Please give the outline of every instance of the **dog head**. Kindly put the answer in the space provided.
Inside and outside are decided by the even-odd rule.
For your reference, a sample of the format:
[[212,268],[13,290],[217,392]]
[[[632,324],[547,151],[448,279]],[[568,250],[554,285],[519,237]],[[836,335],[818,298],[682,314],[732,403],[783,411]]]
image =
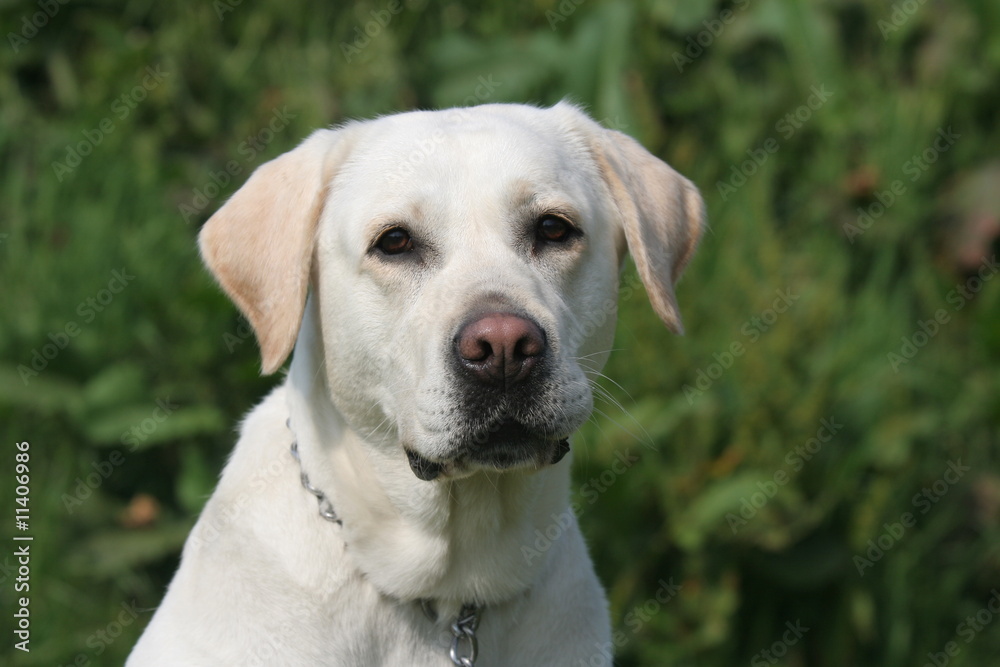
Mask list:
[[294,347],[310,285],[317,300],[325,377],[332,404],[372,446],[398,450],[420,479],[463,476],[479,470],[536,467],[558,461],[568,449],[567,439],[593,409],[589,377],[601,370],[612,345],[619,271],[626,252],[631,252],[654,309],[671,330],[682,332],[673,286],[697,245],[705,212],[696,187],[624,134],[604,129],[570,104],[549,108],[501,105],[402,114],[316,132],[295,149],[260,167],[203,228],[199,243],[208,268],[251,323],[259,341],[265,374],[277,370]]

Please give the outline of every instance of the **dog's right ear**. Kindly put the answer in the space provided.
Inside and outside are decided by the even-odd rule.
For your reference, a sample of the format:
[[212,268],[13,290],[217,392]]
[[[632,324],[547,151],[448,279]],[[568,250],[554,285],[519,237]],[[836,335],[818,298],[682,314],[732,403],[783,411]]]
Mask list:
[[263,374],[270,374],[279,368],[293,348],[299,329],[305,303],[318,222],[329,185],[337,166],[343,161],[349,129],[316,131],[296,148],[257,168],[243,186],[204,225],[199,234],[199,245],[204,262],[223,289],[248,319],[256,335],[261,351]]

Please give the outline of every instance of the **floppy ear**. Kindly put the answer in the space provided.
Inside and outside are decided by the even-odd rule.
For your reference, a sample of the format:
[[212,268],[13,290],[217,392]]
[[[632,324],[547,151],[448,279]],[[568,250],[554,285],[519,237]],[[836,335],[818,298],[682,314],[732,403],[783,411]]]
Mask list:
[[223,289],[248,319],[256,335],[261,350],[263,375],[276,371],[287,357],[295,343],[305,304],[317,226],[337,156],[343,154],[343,130],[318,130],[296,148],[257,168],[247,181],[203,227],[199,235],[199,245],[204,262]]
[[705,217],[704,203],[697,188],[690,182],[625,134],[603,128],[587,117],[591,126],[592,148],[602,175],[610,190],[620,217],[628,247],[655,311],[668,328],[675,333],[683,334],[683,327],[673,287],[694,252],[701,235]]

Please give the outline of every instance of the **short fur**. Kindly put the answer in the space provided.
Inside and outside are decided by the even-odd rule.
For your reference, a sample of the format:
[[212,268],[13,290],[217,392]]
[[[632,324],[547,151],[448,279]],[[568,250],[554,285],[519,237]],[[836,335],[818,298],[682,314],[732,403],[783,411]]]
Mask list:
[[[673,285],[695,249],[703,223],[703,202],[694,186],[627,136],[602,128],[574,106],[563,103],[549,109],[502,105],[402,114],[316,132],[297,148],[260,167],[203,228],[199,242],[206,265],[255,329],[265,373],[275,372],[295,348],[288,378],[244,419],[238,444],[187,543],[176,577],[127,664],[132,667],[176,665],[449,665],[450,625],[463,602],[482,604],[478,666],[610,664],[610,627],[605,598],[569,504],[571,455],[549,465],[550,447],[576,430],[593,409],[590,382],[603,366],[612,344],[618,276],[627,249],[631,252],[655,310],[671,330],[682,331]],[[530,386],[531,400],[516,408],[517,418],[546,435],[519,464],[487,465],[465,457],[473,431],[489,445],[490,427],[513,414],[472,399],[456,377],[453,341],[462,322],[485,308],[514,312],[536,322],[548,340],[547,374]],[[553,210],[571,219],[583,233],[578,242],[555,248],[533,246],[536,220]],[[288,451],[294,438],[311,482],[329,496],[344,525],[322,520],[315,499],[299,484],[299,467]],[[403,258],[380,256],[374,241],[389,226],[404,226],[418,242],[414,252]],[[444,473],[432,482],[418,479],[410,469],[404,449],[441,464]],[[559,534],[548,550],[536,551],[537,534]],[[432,599],[438,620],[429,619],[417,602]]]

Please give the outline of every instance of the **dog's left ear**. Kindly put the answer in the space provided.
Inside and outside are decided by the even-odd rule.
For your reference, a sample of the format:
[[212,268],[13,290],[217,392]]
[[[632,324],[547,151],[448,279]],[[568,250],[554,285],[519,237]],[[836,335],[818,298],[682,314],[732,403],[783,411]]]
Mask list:
[[293,348],[301,322],[307,292],[318,221],[333,173],[346,152],[345,129],[316,131],[297,147],[256,169],[247,181],[203,227],[199,235],[199,245],[204,262],[224,290],[248,319],[256,335],[261,351],[263,374],[270,374],[279,368]]
[[695,185],[648,151],[632,138],[620,132],[605,129],[571,105],[562,103],[557,108],[576,115],[577,122],[585,121],[591,148],[602,175],[610,190],[620,217],[626,241],[654,310],[669,329],[678,334],[683,333],[683,327],[673,287],[697,247],[705,220],[705,205]]

